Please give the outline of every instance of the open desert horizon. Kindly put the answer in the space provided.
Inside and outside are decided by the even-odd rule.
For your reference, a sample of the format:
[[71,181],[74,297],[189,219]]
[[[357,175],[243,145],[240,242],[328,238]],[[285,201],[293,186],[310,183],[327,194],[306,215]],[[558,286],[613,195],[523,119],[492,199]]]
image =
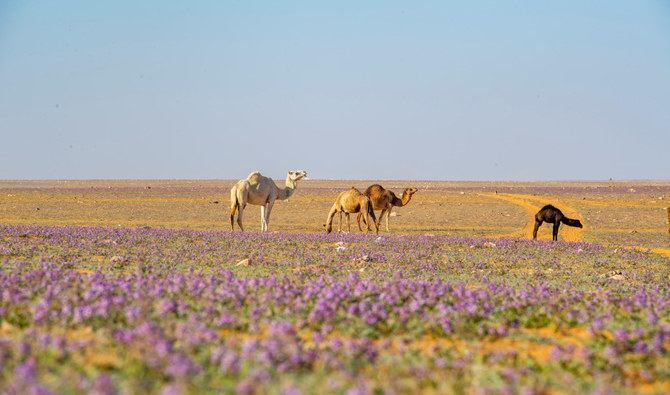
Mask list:
[[[560,236],[563,241],[583,241],[654,248],[668,246],[668,221],[666,209],[670,204],[670,180],[528,181],[442,181],[420,180],[331,180],[310,178],[299,181],[293,195],[285,201],[277,201],[271,213],[269,230],[275,231],[323,232],[328,213],[339,192],[354,187],[361,191],[373,184],[379,184],[400,196],[405,186],[419,189],[406,206],[394,208],[389,224],[393,234],[431,234],[497,237],[531,237],[534,214],[545,204],[555,205],[567,215],[582,220],[584,229],[562,226]],[[230,189],[238,180],[230,179],[208,180],[174,179],[156,180],[0,180],[0,215],[4,223],[13,224],[94,226],[161,227],[176,229],[229,230]],[[244,223],[247,231],[260,231],[260,207],[249,204],[245,210]],[[540,229],[539,238],[551,238],[550,225],[544,224]],[[284,180],[273,179],[276,185],[282,189]],[[379,233],[388,233],[382,220]],[[355,224],[351,232],[359,232]]]

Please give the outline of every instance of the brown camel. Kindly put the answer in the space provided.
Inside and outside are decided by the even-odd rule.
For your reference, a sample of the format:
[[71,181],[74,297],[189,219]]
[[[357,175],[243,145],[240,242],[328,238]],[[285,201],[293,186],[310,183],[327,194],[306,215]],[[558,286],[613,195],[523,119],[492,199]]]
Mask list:
[[535,224],[533,232],[533,239],[537,239],[537,232],[542,222],[553,223],[553,241],[557,240],[558,231],[561,223],[569,226],[581,228],[583,227],[580,221],[576,219],[572,219],[565,217],[561,211],[552,205],[546,205],[535,215]]
[[231,230],[234,230],[234,218],[236,210],[238,210],[237,222],[241,230],[244,231],[242,223],[243,216],[243,212],[247,204],[257,205],[261,205],[261,231],[268,231],[269,218],[273,206],[276,200],[286,200],[293,194],[299,180],[306,176],[306,172],[303,169],[298,171],[289,171],[285,182],[286,188],[278,188],[271,178],[263,176],[258,172],[254,172],[249,175],[247,179],[241,180],[231,189],[231,211],[230,218]]
[[378,234],[379,228],[379,224],[375,216],[372,204],[369,198],[353,187],[352,188],[339,194],[328,215],[326,226],[326,232],[329,233],[332,231],[332,224],[333,218],[336,213],[339,213],[339,220],[338,231],[341,232],[342,224],[342,213],[345,213],[347,220],[348,230],[350,233],[350,223],[349,214],[354,213],[363,213],[365,223],[367,226],[366,233],[371,229],[369,228],[370,221],[369,217],[371,216],[376,228],[376,233]]
[[[417,188],[406,188],[399,199],[392,191],[384,189],[383,187],[377,184],[374,184],[367,188],[363,194],[369,197],[373,205],[373,210],[381,210],[379,217],[379,222],[381,222],[386,213],[386,229],[389,233],[389,218],[393,207],[401,207],[406,205],[411,199],[413,194],[417,192]],[[359,214],[357,218],[359,229],[361,229],[360,220],[361,215]]]

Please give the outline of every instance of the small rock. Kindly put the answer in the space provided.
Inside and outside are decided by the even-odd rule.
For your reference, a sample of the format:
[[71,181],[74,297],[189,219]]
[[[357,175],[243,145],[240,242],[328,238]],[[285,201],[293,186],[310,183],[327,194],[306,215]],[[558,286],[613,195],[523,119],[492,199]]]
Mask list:
[[378,236],[375,241],[378,242],[384,241],[382,240],[384,239],[380,236]]
[[483,244],[485,246],[491,248],[495,248],[496,246],[496,244],[491,242],[487,242]]
[[122,263],[126,261],[126,258],[122,257],[124,256],[115,255],[110,258],[110,262],[115,263]]
[[395,212],[393,212],[389,214],[389,217],[394,217],[399,216],[399,214]]
[[359,257],[359,261],[364,262],[368,262],[372,261],[372,259],[369,255],[365,255],[360,258]]
[[339,246],[335,248],[336,251],[341,252],[345,251],[346,249],[345,247]]
[[605,278],[613,279],[618,280],[622,280],[624,277],[621,271],[614,270],[607,273],[600,276],[600,277]]
[[251,262],[249,258],[242,260],[237,263],[236,266],[248,266],[252,263]]
[[345,243],[341,241],[338,242],[334,244],[339,247],[344,247],[345,245]]

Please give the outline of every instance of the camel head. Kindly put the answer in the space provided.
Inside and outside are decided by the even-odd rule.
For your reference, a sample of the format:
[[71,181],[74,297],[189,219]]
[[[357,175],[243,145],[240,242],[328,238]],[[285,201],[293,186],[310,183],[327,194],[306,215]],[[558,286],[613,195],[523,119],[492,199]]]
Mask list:
[[297,187],[297,181],[303,178],[308,174],[303,170],[296,171],[288,171],[286,182],[286,186],[290,192],[286,196],[279,198],[282,200],[286,199],[292,194],[292,190]]
[[411,199],[412,195],[418,191],[417,188],[409,187],[411,188],[405,188],[402,195],[401,194],[401,199],[406,203]]
[[412,195],[418,191],[417,188],[406,188],[403,193],[403,197],[405,195]]
[[299,170],[297,171],[288,171],[287,179],[289,179],[294,182],[306,177],[307,173],[303,170]]

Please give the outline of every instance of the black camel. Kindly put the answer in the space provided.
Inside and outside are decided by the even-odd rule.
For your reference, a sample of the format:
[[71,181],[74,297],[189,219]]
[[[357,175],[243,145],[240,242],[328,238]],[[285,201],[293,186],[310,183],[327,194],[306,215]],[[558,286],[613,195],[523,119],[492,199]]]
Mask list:
[[533,239],[537,239],[537,232],[542,222],[553,223],[553,240],[556,241],[561,221],[565,225],[582,228],[583,227],[580,221],[576,219],[571,219],[563,215],[563,213],[557,208],[552,205],[545,205],[535,216],[535,224],[533,232]]

